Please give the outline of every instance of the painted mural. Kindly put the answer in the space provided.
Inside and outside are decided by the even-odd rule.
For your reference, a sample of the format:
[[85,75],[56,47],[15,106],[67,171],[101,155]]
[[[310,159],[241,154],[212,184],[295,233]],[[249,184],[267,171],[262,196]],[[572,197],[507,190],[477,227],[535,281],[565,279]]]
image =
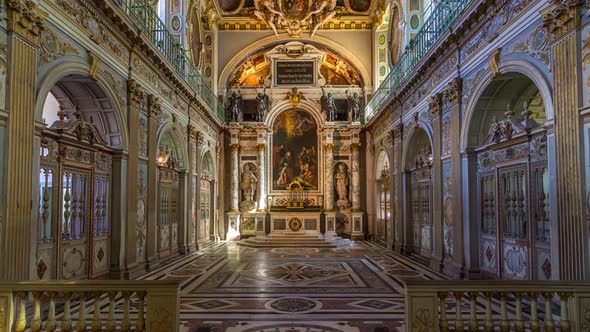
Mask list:
[[368,10],[370,8],[371,2],[370,0],[349,0],[349,4],[351,9],[358,12],[364,12]]
[[241,0],[219,0],[218,3],[221,9],[226,12],[231,11],[237,10],[241,3]]
[[273,126],[273,149],[272,153],[273,173],[273,190],[288,190],[299,186],[307,190],[314,190],[318,188],[318,147],[317,125],[310,113],[301,110],[291,109],[281,113],[276,119]]

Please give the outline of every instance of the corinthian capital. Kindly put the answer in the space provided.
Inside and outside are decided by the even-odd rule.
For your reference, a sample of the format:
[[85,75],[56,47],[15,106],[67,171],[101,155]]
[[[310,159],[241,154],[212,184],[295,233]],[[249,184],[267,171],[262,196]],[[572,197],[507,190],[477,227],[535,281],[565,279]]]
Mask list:
[[31,0],[6,0],[6,6],[8,21],[8,30],[16,32],[30,41],[37,43],[37,38],[42,30],[44,29],[44,25],[46,14],[41,12],[36,4]]

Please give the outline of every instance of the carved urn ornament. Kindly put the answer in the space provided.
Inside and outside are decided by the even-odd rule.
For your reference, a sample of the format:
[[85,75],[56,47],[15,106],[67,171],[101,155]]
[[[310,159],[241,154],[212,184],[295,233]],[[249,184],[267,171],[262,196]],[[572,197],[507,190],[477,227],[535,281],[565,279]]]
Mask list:
[[335,16],[336,0],[255,0],[255,8],[254,15],[266,24],[278,35],[278,29],[283,29],[292,37],[298,38],[304,30],[309,30],[313,37],[318,28]]

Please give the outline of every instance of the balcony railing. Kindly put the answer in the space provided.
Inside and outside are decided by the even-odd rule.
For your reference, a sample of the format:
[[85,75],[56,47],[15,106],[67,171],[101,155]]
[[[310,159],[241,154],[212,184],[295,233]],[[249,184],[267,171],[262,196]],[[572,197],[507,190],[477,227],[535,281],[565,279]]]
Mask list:
[[150,40],[156,48],[160,51],[173,67],[175,72],[186,82],[210,109],[221,122],[225,122],[225,110],[221,102],[217,98],[208,86],[201,74],[189,58],[185,49],[170,33],[153,8],[146,0],[113,0],[125,13],[142,31]]
[[88,327],[92,331],[169,331],[179,331],[179,282],[161,281],[103,281],[94,280],[90,281],[15,282],[0,281],[0,332],[17,331],[88,331]]
[[365,121],[368,122],[382,109],[389,96],[411,75],[417,65],[446,31],[460,16],[463,12],[474,0],[441,0],[434,8],[415,37],[411,40],[400,57],[398,61],[391,69],[389,73],[379,87],[375,92],[365,108]]
[[590,282],[562,281],[487,281],[408,281],[406,296],[406,331],[413,331],[492,331],[588,331],[590,327]]

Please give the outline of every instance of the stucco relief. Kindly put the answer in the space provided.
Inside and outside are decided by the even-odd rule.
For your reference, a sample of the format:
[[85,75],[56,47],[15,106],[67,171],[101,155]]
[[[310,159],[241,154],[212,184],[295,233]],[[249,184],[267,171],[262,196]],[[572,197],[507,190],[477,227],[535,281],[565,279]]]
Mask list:
[[66,41],[60,36],[56,33],[50,29],[46,29],[41,33],[40,44],[40,49],[39,68],[41,68],[46,64],[62,56],[73,55],[79,55],[78,49],[70,43]]
[[127,85],[126,81],[120,78],[108,70],[106,69],[101,72],[105,78],[105,80],[110,86],[119,104],[119,106],[124,107],[127,103],[126,104],[127,98]]
[[477,73],[465,80],[464,81],[463,85],[462,104],[466,106],[469,105],[470,100],[473,92],[476,87],[482,80],[486,73],[490,70],[488,67],[485,67],[480,69]]
[[451,144],[450,121],[450,113],[448,112],[442,116],[441,127],[441,156],[445,156],[451,153]]
[[550,69],[550,56],[549,49],[550,35],[547,27],[539,26],[528,36],[522,40],[518,41],[507,51],[506,55],[517,53],[523,53],[528,55],[541,61]]

